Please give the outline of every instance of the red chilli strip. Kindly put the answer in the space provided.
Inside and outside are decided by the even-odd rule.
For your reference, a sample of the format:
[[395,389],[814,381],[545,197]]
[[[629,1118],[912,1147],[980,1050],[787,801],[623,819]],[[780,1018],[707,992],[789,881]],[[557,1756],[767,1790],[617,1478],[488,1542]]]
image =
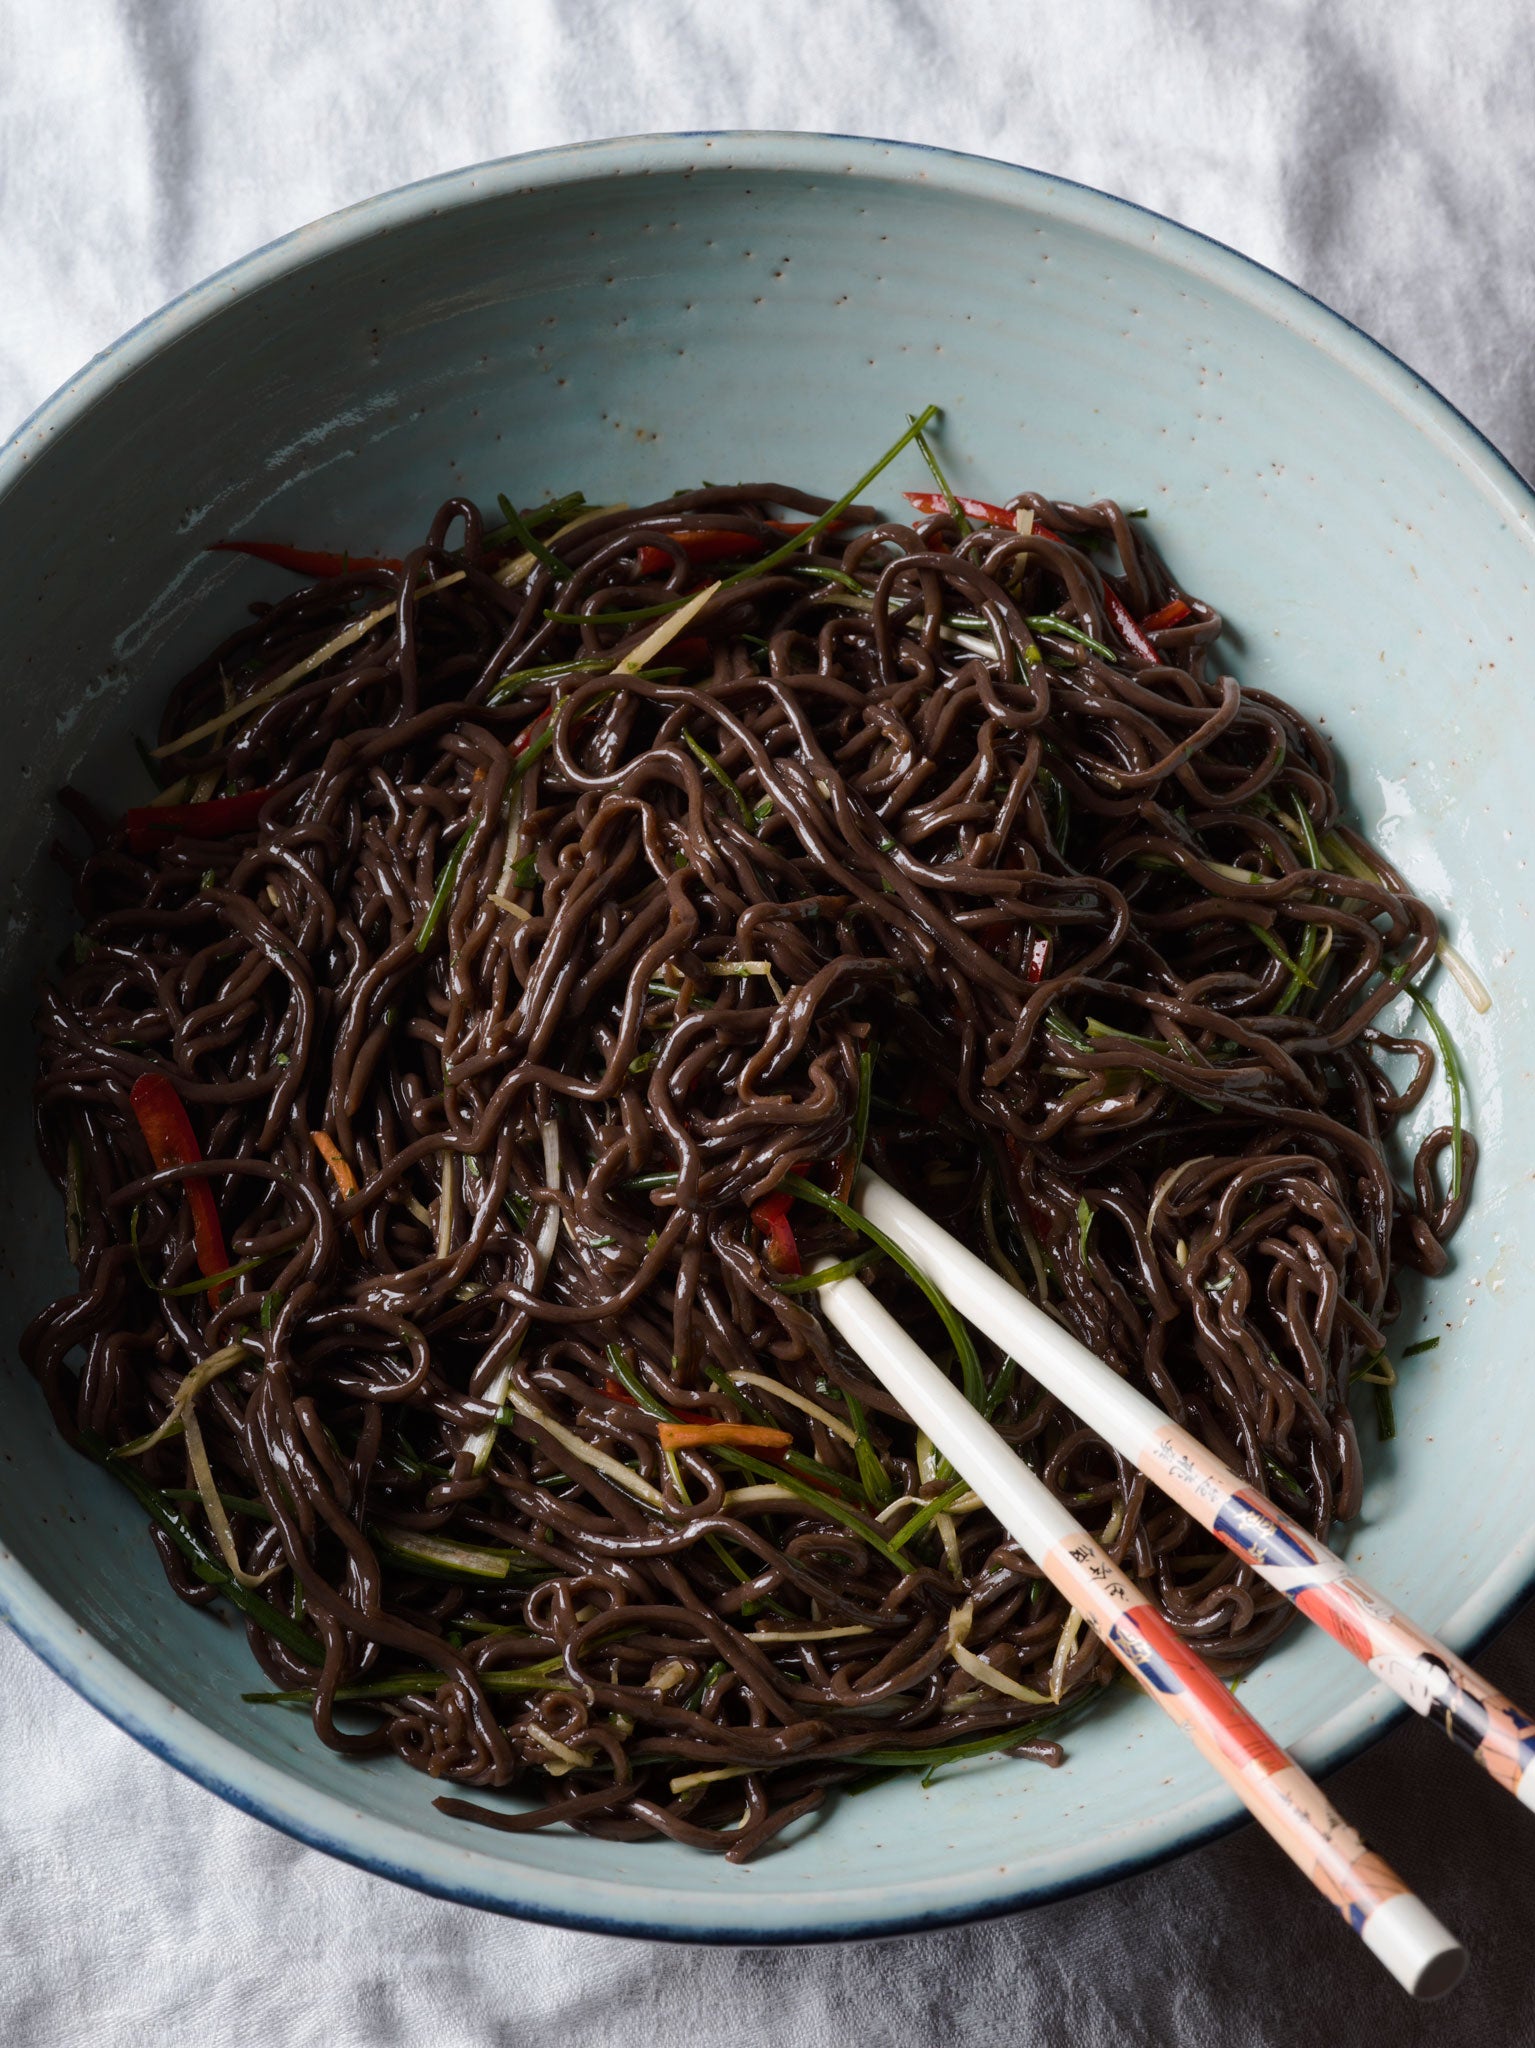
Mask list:
[[609,1375],[602,1383],[602,1391],[610,1399],[630,1405],[638,1406],[633,1396],[623,1388],[619,1382]]
[[248,830],[257,823],[261,809],[274,793],[270,786],[200,803],[134,807],[125,812],[123,822],[126,844],[131,852],[142,855],[155,851],[166,839],[178,836],[212,840]]
[[[200,1164],[203,1156],[185,1107],[172,1084],[160,1074],[143,1074],[134,1082],[129,1102],[157,1171]],[[227,1270],[230,1262],[212,1190],[205,1178],[188,1178],[184,1183],[184,1194],[192,1216],[195,1256],[204,1278]],[[229,1285],[209,1291],[215,1309]]]
[[792,1447],[793,1439],[789,1432],[769,1426],[735,1422],[685,1423],[661,1422],[657,1430],[658,1440],[664,1451],[720,1444],[759,1449],[769,1453]]
[[[731,529],[703,529],[676,532],[671,536],[691,564],[705,564],[722,560],[747,558],[763,552],[765,544],[760,536]],[[646,544],[637,551],[637,564],[641,574],[646,576],[666,573],[674,558],[669,551],[659,546]],[[813,522],[768,521],[762,522],[773,532],[786,537],[805,533]],[[837,521],[829,531],[847,522]]]
[[1140,621],[1142,630],[1148,633],[1161,631],[1173,627],[1191,614],[1192,606],[1182,599],[1174,599],[1159,609],[1145,617]]
[[[1016,530],[1016,515],[1014,511],[975,498],[956,497],[955,502],[963,513],[973,519],[1008,530]],[[948,511],[948,501],[940,492],[908,492],[902,493],[917,511],[926,514]],[[1063,542],[1063,535],[1035,520],[1031,530],[1033,535],[1050,541]]]
[[1052,938],[1047,935],[1033,939],[1029,949],[1025,977],[1028,982],[1037,984],[1043,980],[1048,966],[1052,945]]
[[752,1222],[764,1237],[767,1264],[776,1272],[788,1276],[799,1276],[803,1270],[801,1255],[788,1216],[794,1197],[789,1193],[779,1189],[753,1205],[750,1212]]
[[1104,593],[1106,608],[1116,631],[1129,650],[1146,663],[1160,665],[1161,657],[1112,586],[1105,580]]
[[301,549],[287,544],[237,540],[223,540],[210,545],[208,552],[235,552],[312,579],[338,577],[358,571],[385,570],[398,573],[404,564],[397,558],[357,556],[341,553]]
[[[1015,527],[1015,514],[1008,509],[976,498],[956,496],[954,502],[966,516],[984,523],[1010,530]],[[925,515],[941,514],[949,511],[949,502],[942,492],[935,491],[908,491],[903,494],[916,511]]]
[[521,730],[511,743],[509,752],[514,758],[524,752],[547,724],[550,715],[547,709]]

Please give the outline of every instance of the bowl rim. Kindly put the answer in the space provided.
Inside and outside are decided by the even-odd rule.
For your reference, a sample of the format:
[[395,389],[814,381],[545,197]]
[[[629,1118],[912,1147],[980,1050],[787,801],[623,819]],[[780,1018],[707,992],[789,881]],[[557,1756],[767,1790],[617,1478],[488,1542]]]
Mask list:
[[[93,357],[29,415],[0,449],[0,500],[9,495],[38,454],[144,363],[236,301],[341,250],[442,212],[527,192],[627,175],[707,169],[709,152],[720,170],[845,175],[939,185],[958,198],[1031,203],[1046,214],[1143,250],[1147,244],[1183,274],[1208,282],[1307,340],[1369,386],[1480,484],[1529,540],[1535,529],[1535,491],[1485,433],[1390,349],[1307,291],[1251,257],[1148,207],[1051,172],[929,144],[808,131],[684,130],[591,140],[510,156],[433,175],[347,206],[260,246],[153,311]],[[971,1876],[945,1881],[963,1897],[889,1911],[804,1891],[799,1922],[754,1928],[696,1895],[676,1919],[661,1921],[668,1888],[520,1867],[463,1843],[447,1844],[363,1812],[341,1796],[320,1792],[206,1726],[107,1650],[0,1545],[0,1617],[70,1688],[157,1757],[244,1812],[339,1860],[446,1900],[572,1930],[723,1945],[786,1945],[893,1936],[1002,1916],[1100,1886],[1167,1860],[1242,1824],[1246,1812],[1222,1785],[1141,1826],[1135,1847],[1111,1860],[976,1899]],[[1312,1771],[1335,1769],[1380,1735],[1407,1711],[1378,1686],[1361,1694],[1304,1748]],[[1530,1588],[1529,1571],[1490,1578],[1444,1627],[1445,1638],[1463,1654],[1473,1654],[1522,1604]]]

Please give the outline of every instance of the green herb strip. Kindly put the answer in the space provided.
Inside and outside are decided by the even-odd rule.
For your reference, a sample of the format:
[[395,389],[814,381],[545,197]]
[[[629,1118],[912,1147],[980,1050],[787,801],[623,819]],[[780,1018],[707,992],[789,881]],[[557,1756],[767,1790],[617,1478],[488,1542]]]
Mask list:
[[891,1539],[891,1549],[900,1550],[932,1523],[938,1515],[946,1512],[969,1488],[967,1480],[958,1479],[939,1494],[924,1502],[899,1529]]
[[[962,537],[968,537],[973,530],[971,523],[964,513],[949,483],[925,434],[919,428],[916,432],[916,445],[941,493]],[[917,424],[913,416],[908,415],[909,422],[915,429]]]
[[833,1495],[829,1495],[798,1477],[792,1470],[760,1460],[732,1447],[717,1445],[710,1447],[721,1459],[754,1476],[781,1485],[825,1517],[846,1527],[878,1553],[904,1571],[906,1565],[900,1554],[865,1518]]
[[727,793],[736,807],[744,824],[749,828],[753,825],[753,813],[741,789],[712,753],[703,746],[685,726],[680,735],[689,750],[704,769]]
[[945,1297],[887,1236],[859,1212],[798,1175],[789,1174],[780,1185],[828,1212],[849,1228],[869,1238],[889,1258],[919,1287],[937,1313],[960,1361],[965,1396],[977,1410],[984,1407],[986,1388],[980,1364],[970,1333]]
[[318,1666],[324,1661],[321,1646],[271,1603],[233,1579],[221,1559],[206,1549],[177,1512],[167,1497],[127,1463],[110,1460],[110,1447],[95,1431],[81,1430],[80,1441],[89,1456],[123,1484],[187,1560],[201,1583],[217,1587],[224,1597],[306,1663]]
[[473,831],[473,824],[467,824],[442,867],[424,925],[415,942],[415,951],[419,954],[425,953],[431,944],[450,903],[459,868]]
[[499,494],[498,501],[507,529],[529,553],[559,581],[569,580],[570,570],[550,548],[536,537],[522,516],[511,504],[505,494]]

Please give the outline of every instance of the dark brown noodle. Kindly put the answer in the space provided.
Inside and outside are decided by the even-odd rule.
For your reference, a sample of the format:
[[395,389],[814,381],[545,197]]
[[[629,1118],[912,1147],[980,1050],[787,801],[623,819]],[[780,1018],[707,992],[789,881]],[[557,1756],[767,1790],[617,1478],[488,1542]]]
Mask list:
[[[1430,1084],[1433,1055],[1378,1020],[1435,955],[1436,920],[1380,856],[1342,826],[1331,750],[1294,708],[1211,667],[1221,618],[1198,599],[1144,661],[1115,627],[1114,598],[1142,619],[1181,594],[1137,523],[1114,505],[1017,500],[1053,537],[939,516],[848,531],[722,589],[638,678],[606,673],[658,623],[628,618],[704,583],[679,535],[720,528],[772,549],[771,510],[817,514],[827,501],[775,484],[708,489],[587,519],[530,575],[466,501],[447,503],[401,571],[355,570],[266,605],[173,691],[161,737],[236,715],[169,758],[189,797],[269,786],[259,827],[217,841],[176,835],[147,857],[76,799],[95,845],[72,869],[82,938],[41,1008],[37,1114],[43,1160],[68,1193],[80,1288],[39,1313],[24,1342],[63,1432],[101,1454],[161,1422],[188,1367],[243,1337],[244,1361],[208,1383],[194,1410],[254,1591],[239,1588],[254,1656],[338,1750],[387,1750],[460,1787],[533,1789],[535,1812],[444,1802],[448,1811],[514,1830],[560,1821],[618,1840],[661,1834],[741,1860],[848,1777],[977,1745],[1058,1758],[1047,1724],[1111,1680],[1109,1657],[795,1292],[783,1292],[749,1212],[793,1169],[835,1194],[849,1186],[861,1071],[873,1075],[867,1154],[1132,1381],[1319,1532],[1359,1509],[1362,1470],[1348,1390],[1396,1313],[1395,1270],[1439,1271],[1475,1165],[1467,1137],[1456,1198],[1442,1192],[1453,1134],[1427,1138],[1408,1194],[1395,1184],[1386,1140]],[[1281,1634],[1291,1610],[1048,1396],[982,1346],[980,1363],[999,1428],[1220,1671],[1239,1671]],[[127,1097],[142,1073],[171,1076],[198,1132],[232,1260],[257,1262],[217,1295],[199,1281],[182,1177],[153,1171]],[[198,1603],[230,1589],[176,1434],[116,1468],[137,1477],[173,1587]],[[763,1421],[793,1433],[784,1484],[715,1448],[660,1455],[652,1406],[681,1419]],[[971,1601],[969,1646],[1040,1705],[981,1684],[948,1653],[949,1616]],[[803,1254],[868,1250],[802,1196],[789,1221]],[[874,1284],[941,1356],[945,1332],[903,1274],[879,1264]],[[260,694],[356,619],[388,615],[264,701]],[[359,1183],[349,1198],[311,1135],[325,1134]]]

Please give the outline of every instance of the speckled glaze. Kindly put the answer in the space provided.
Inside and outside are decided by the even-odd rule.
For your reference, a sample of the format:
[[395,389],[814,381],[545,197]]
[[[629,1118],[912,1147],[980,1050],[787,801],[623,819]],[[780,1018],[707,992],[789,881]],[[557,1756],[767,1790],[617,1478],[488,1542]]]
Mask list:
[[[745,1870],[675,1847],[476,1832],[432,1812],[434,1785],[394,1764],[345,1762],[321,1748],[302,1717],[239,1703],[254,1674],[242,1639],[173,1600],[129,1497],[64,1450],[14,1352],[21,1322],[67,1279],[57,1204],[31,1157],[26,1090],[32,986],[68,932],[64,891],[46,863],[51,790],[67,779],[114,803],[144,791],[129,743],[179,667],[228,630],[272,574],[201,548],[231,532],[362,549],[403,546],[448,492],[653,497],[698,479],[771,476],[838,490],[929,400],[944,406],[943,455],[964,487],[996,496],[1024,487],[1145,504],[1178,572],[1227,613],[1232,668],[1321,716],[1349,762],[1359,815],[1447,918],[1496,996],[1484,1019],[1447,988],[1441,1001],[1465,1055],[1484,1160],[1478,1199],[1445,1280],[1410,1296],[1401,1342],[1437,1331],[1443,1343],[1404,1368],[1396,1443],[1371,1453],[1365,1511],[1344,1548],[1383,1591],[1455,1647],[1473,1646],[1535,1577],[1531,1274],[1514,1255],[1535,1207],[1527,1045],[1535,962],[1528,921],[1535,757],[1522,652],[1535,641],[1531,492],[1449,406],[1379,347],[1294,288],[1223,248],[1128,204],[1036,173],[929,150],[841,138],[748,134],[631,139],[496,163],[382,197],[287,238],[201,286],[126,337],[50,401],[0,456],[1,643],[0,885],[5,891],[0,1221],[5,1427],[0,1436],[0,1607],[52,1668],[134,1736],[222,1796],[328,1852],[448,1897],[564,1924],[686,1939],[788,1941],[880,1933],[989,1914],[1101,1881],[1229,1825],[1238,1809],[1147,1704],[1120,1694],[1073,1735],[1063,1770],[992,1760],[848,1801]],[[1395,1702],[1317,1631],[1299,1628],[1246,1685],[1244,1699],[1314,1772],[1338,1761],[1393,1717]],[[907,464],[876,495],[924,480]]]

